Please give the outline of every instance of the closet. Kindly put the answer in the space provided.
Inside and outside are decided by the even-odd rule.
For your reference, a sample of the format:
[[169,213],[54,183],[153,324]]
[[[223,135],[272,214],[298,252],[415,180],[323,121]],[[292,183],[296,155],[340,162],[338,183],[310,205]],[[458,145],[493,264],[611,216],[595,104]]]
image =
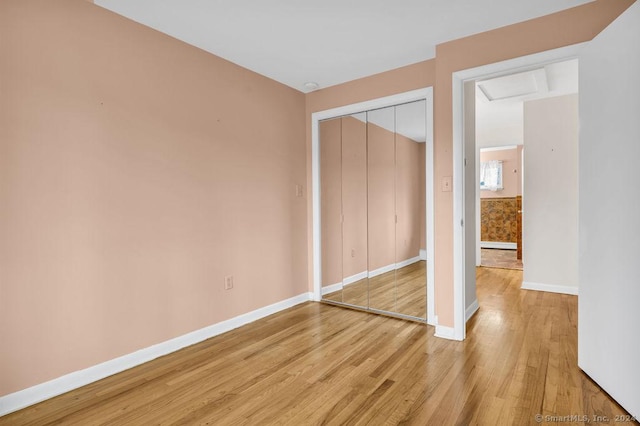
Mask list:
[[327,302],[423,321],[427,319],[426,252],[426,187],[425,176],[426,102],[422,100],[324,120],[319,123],[320,185],[320,230],[322,299]]

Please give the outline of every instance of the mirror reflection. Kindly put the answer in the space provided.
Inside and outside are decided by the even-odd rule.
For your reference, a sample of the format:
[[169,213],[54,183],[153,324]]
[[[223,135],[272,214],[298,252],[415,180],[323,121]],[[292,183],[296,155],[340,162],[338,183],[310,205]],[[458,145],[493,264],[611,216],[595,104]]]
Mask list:
[[395,245],[396,249],[396,301],[395,312],[414,317],[426,318],[426,263],[420,253],[426,254],[426,230],[425,141],[425,119],[426,113],[424,101],[396,106],[396,141],[395,152],[396,164],[395,171],[396,207],[397,220]]
[[343,275],[342,236],[342,158],[341,117],[320,122],[319,129],[321,137],[320,150],[320,183],[321,203],[320,207],[321,233],[321,274],[323,299],[342,303],[342,279]]
[[362,113],[341,118],[342,138],[342,205],[343,223],[342,234],[343,238],[342,245],[343,273],[342,281],[343,287],[343,302],[349,304],[360,306],[367,306],[367,295],[368,283],[367,264],[368,258],[367,235],[367,143],[366,114]]
[[395,208],[395,107],[389,107],[367,112],[368,174],[368,203],[369,231],[368,235],[369,249],[369,273],[370,283],[369,304],[370,308],[394,313],[396,304],[395,271],[396,248],[395,239],[396,216]]
[[321,121],[320,127],[321,272],[323,300],[354,306],[380,313],[387,313],[426,321],[426,198],[425,159],[426,118],[425,101],[418,101]]

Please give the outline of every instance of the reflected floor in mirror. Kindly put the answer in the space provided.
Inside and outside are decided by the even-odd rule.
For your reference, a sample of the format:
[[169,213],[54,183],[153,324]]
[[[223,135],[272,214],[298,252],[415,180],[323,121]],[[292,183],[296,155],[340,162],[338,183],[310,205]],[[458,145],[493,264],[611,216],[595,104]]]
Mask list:
[[426,318],[426,261],[420,261],[394,271],[389,272],[370,278],[366,278],[344,286],[343,289],[324,295],[323,300],[343,303],[406,315],[419,318]]

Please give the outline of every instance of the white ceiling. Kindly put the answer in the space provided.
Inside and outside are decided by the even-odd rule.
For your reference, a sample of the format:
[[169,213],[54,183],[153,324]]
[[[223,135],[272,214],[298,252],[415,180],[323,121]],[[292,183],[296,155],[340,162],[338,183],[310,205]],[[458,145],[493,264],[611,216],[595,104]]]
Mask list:
[[435,57],[435,46],[440,43],[537,17],[590,2],[590,0],[316,0],[95,0],[96,4],[139,22],[306,93],[304,82],[315,81],[322,88],[425,60]]
[[[578,59],[560,62],[547,65],[538,69],[483,81],[477,83],[476,98],[476,136],[477,146],[486,147],[523,144],[523,106],[525,101],[574,93],[578,93]],[[506,98],[490,101],[484,91],[492,92],[498,97]],[[485,90],[480,89],[484,86]]]

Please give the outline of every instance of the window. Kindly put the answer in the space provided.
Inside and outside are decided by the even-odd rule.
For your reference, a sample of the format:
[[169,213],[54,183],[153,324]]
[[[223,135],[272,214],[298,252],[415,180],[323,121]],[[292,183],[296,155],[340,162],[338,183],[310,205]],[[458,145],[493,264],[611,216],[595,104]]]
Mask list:
[[502,174],[502,161],[493,160],[493,161],[482,162],[480,169],[480,188],[483,190],[488,190],[495,191],[503,189]]

